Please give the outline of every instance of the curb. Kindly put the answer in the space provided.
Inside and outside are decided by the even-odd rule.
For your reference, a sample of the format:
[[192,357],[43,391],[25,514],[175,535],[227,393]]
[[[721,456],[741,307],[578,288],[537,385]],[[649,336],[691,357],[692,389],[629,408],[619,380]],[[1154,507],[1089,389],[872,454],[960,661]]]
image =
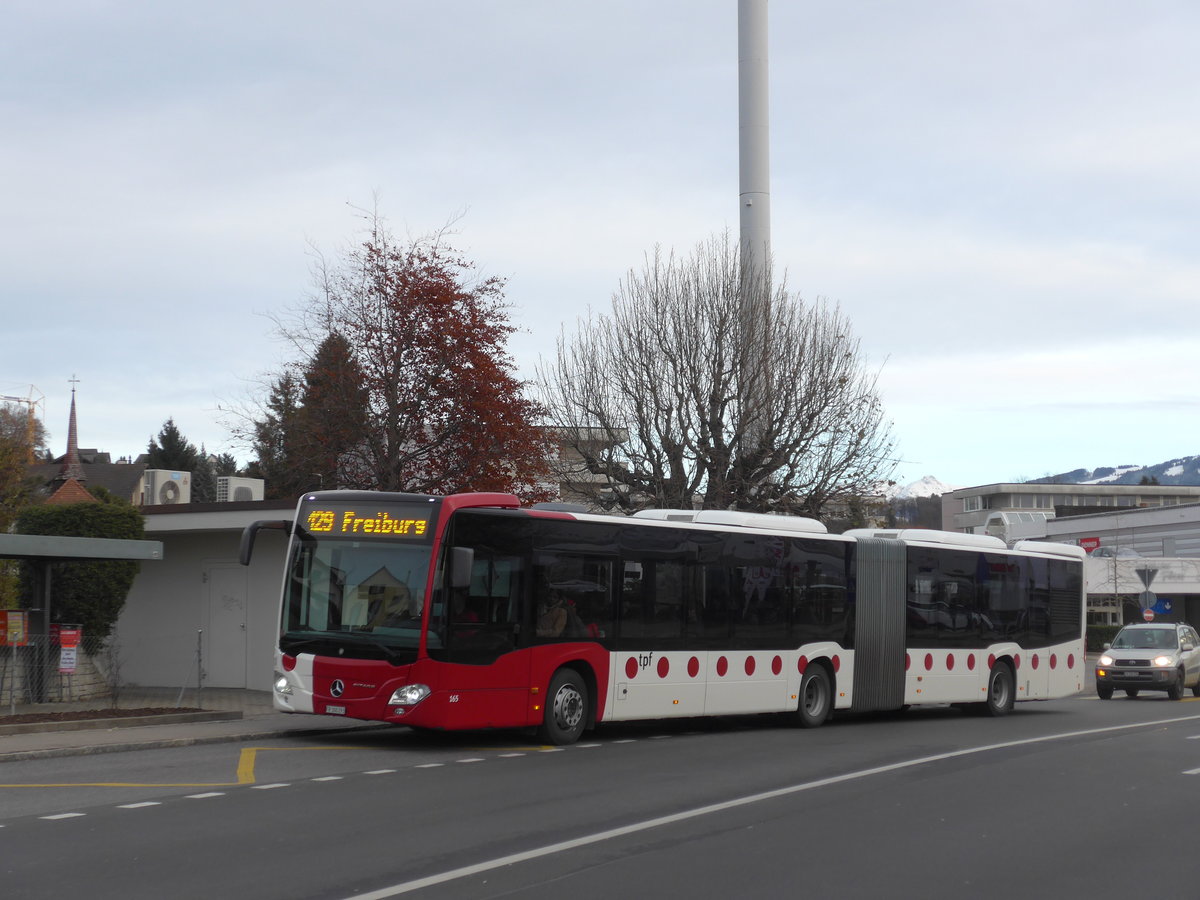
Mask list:
[[[283,736],[304,738],[324,735],[395,727],[388,723],[381,723],[341,728],[332,728],[297,730],[293,729],[270,729],[233,734],[159,739],[118,743],[4,752],[0,752],[0,763],[77,756],[86,756],[130,751],[178,748],[182,747],[277,738]],[[235,713],[235,718],[241,718],[241,713]]]
[[242,711],[201,711],[199,712],[163,714],[150,716],[105,718],[101,719],[86,719],[56,722],[36,722],[0,725],[0,737],[9,735],[78,731],[85,730],[106,730],[147,725],[161,725],[238,720],[243,718]]

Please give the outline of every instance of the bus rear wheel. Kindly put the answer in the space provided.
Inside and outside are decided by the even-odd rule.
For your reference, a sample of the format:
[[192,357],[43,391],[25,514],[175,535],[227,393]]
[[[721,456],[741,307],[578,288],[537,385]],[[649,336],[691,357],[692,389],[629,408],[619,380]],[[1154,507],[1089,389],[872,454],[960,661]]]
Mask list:
[[822,665],[809,665],[802,679],[798,709],[799,723],[806,728],[818,727],[824,723],[829,715],[832,704],[832,689],[828,674]]
[[560,669],[551,680],[544,711],[543,723],[539,730],[539,737],[545,744],[562,745],[575,743],[584,732],[589,705],[587,689],[580,675],[571,669]]
[[1015,697],[1013,672],[1006,662],[997,662],[990,671],[987,689],[987,698],[983,706],[987,715],[997,717],[1006,715],[1013,710]]

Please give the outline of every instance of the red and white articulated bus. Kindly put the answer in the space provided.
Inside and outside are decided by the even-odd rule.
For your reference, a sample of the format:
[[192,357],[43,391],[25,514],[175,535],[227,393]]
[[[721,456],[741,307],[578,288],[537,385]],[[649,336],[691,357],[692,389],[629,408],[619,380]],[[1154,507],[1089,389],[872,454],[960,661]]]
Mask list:
[[274,704],[281,711],[350,717],[439,730],[536,728],[546,743],[569,744],[600,722],[715,715],[791,713],[802,726],[819,726],[835,709],[862,712],[924,704],[962,704],[998,716],[1011,711],[1014,700],[1044,700],[1083,690],[1085,606],[1080,548],[1025,540],[1010,549],[999,538],[934,531],[858,530],[834,536],[812,519],[725,511],[647,510],[630,517],[522,507],[512,494],[470,493],[441,496],[331,490],[302,496],[293,522],[254,522],[243,535],[242,561],[248,563],[258,528],[281,527],[290,533],[274,679]]

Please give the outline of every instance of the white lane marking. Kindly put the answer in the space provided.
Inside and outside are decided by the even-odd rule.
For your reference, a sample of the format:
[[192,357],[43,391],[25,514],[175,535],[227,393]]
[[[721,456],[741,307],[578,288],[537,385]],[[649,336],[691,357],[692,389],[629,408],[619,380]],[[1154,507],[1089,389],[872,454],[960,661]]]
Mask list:
[[430,763],[428,764],[421,764],[414,767],[416,768],[423,769],[430,768],[441,767],[445,765],[442,763]]
[[1181,773],[1187,775],[1193,775],[1200,774],[1200,768],[1195,769],[1186,770]]
[[520,757],[527,755],[523,752],[512,752],[508,753],[499,754],[501,758],[511,758]]
[[206,792],[192,795],[186,795],[184,799],[205,799],[215,797],[224,796],[224,792]]
[[364,772],[364,774],[369,775],[374,775],[389,774],[394,773],[398,770],[391,768],[382,769],[372,770]]
[[1074,738],[1197,720],[1200,715],[1076,731],[997,743],[913,759],[829,777],[708,805],[623,826],[513,854],[349,897],[344,900],[380,900],[485,872],[620,837],[728,810],[833,785],[923,765],[992,751]]
[[59,820],[85,816],[85,813],[75,812],[68,813],[65,813],[38,817],[44,820]]
[[620,739],[611,742],[617,744],[634,743],[638,739]]
[[603,746],[598,743],[587,743],[585,744],[576,744],[575,747],[579,749],[584,749],[597,748]]
[[126,809],[135,809],[147,807],[151,807],[161,805],[161,802],[151,801],[140,802],[118,805],[117,808]]
[[485,761],[484,758],[464,758],[455,761],[458,763],[472,763],[481,762]]
[[328,782],[333,781],[342,780],[343,776],[328,776],[316,777],[310,780],[316,782]]
[[564,752],[564,747],[544,747],[537,752],[545,753],[549,753]]
[[286,787],[291,785],[288,783],[267,783],[269,784],[253,785],[252,784],[251,789],[258,790],[267,790]]

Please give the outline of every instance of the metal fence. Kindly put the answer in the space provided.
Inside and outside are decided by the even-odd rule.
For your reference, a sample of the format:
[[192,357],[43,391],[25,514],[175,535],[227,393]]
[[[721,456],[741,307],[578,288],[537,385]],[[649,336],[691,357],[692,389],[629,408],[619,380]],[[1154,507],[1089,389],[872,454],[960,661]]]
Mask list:
[[32,703],[89,701],[112,696],[118,686],[115,662],[104,640],[85,636],[74,651],[61,647],[56,636],[29,635],[24,646],[0,646],[0,710]]

